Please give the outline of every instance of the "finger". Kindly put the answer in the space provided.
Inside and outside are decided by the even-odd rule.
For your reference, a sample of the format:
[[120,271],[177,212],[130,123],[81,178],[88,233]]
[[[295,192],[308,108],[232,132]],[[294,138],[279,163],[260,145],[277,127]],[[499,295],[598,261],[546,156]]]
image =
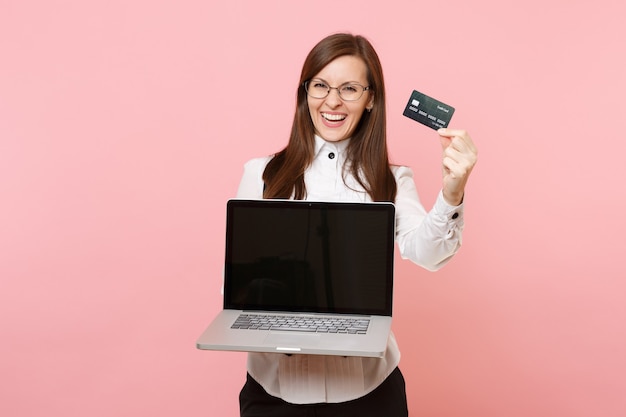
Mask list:
[[438,132],[442,148],[444,151],[448,148],[453,145],[453,141],[459,136],[456,135],[464,133],[462,131],[447,129],[439,129]]
[[441,137],[449,138],[451,141],[455,138],[459,138],[461,141],[467,145],[469,150],[473,152],[477,151],[476,147],[468,132],[465,130],[460,129],[456,129],[442,128],[437,131]]
[[475,164],[475,160],[466,156],[467,155],[452,153],[453,152],[444,154],[444,165],[448,168],[456,173],[463,175],[470,172]]
[[437,133],[441,136],[452,138],[452,137],[469,138],[469,135],[466,130],[458,129],[442,128],[437,130]]
[[466,158],[473,154],[468,144],[458,137],[454,137],[450,139],[450,144],[443,150],[444,154],[456,160],[458,160]]
[[464,165],[470,170],[475,164],[477,160],[477,153],[475,149],[472,149],[472,146],[458,137],[451,138],[451,143],[448,147],[444,148],[443,153],[444,157],[448,157],[452,159],[456,162],[460,164]]
[[475,164],[477,158],[476,153],[469,148],[468,144],[464,142],[460,139],[455,137],[452,140],[450,145],[443,150],[443,156],[451,159],[458,163],[466,165],[471,166]]
[[451,144],[451,138],[443,136],[441,136],[439,137],[442,148],[445,151]]

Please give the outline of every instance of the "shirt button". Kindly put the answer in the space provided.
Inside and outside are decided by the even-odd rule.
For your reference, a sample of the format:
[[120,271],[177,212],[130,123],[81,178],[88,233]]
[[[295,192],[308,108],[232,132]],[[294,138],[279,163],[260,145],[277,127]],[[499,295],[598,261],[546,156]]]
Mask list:
[[452,219],[454,219],[458,218],[459,214],[455,212],[452,216]]
[[332,152],[328,154],[329,159],[334,159],[335,157],[335,153]]

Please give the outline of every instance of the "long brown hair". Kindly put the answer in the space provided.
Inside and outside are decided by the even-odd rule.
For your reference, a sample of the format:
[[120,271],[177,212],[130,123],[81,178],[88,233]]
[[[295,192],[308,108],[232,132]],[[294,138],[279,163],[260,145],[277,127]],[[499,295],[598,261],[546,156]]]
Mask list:
[[314,139],[315,131],[309,112],[304,82],[310,80],[332,61],[339,57],[349,55],[361,58],[367,67],[367,77],[370,88],[369,92],[375,96],[373,110],[364,112],[347,148],[347,156],[351,173],[374,201],[395,201],[397,186],[389,165],[389,159],[386,141],[386,111],[385,92],[382,69],[378,56],[370,42],[361,36],[342,33],[326,37],[313,48],[305,60],[300,77],[295,114],[289,141],[286,147],[272,158],[266,167],[263,176],[265,186],[263,198],[294,198],[300,200],[306,197],[304,174],[314,157]]

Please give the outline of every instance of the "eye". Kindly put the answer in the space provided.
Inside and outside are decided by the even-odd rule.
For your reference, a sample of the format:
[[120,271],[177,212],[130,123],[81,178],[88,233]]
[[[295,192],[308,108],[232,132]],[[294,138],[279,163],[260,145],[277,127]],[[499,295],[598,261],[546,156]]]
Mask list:
[[310,83],[310,87],[317,89],[328,89],[328,85],[323,81],[319,80],[312,80]]
[[341,91],[347,93],[351,94],[356,93],[359,91],[359,86],[354,84],[347,84],[341,87]]

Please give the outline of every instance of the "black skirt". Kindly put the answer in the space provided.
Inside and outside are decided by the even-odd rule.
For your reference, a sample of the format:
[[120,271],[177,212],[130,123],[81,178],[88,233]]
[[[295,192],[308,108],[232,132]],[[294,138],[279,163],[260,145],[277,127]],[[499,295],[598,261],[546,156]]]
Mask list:
[[289,403],[279,398],[269,395],[248,373],[246,382],[240,393],[240,417],[408,417],[408,410],[404,377],[397,367],[382,384],[370,393],[360,398],[346,402],[338,403],[296,404]]

